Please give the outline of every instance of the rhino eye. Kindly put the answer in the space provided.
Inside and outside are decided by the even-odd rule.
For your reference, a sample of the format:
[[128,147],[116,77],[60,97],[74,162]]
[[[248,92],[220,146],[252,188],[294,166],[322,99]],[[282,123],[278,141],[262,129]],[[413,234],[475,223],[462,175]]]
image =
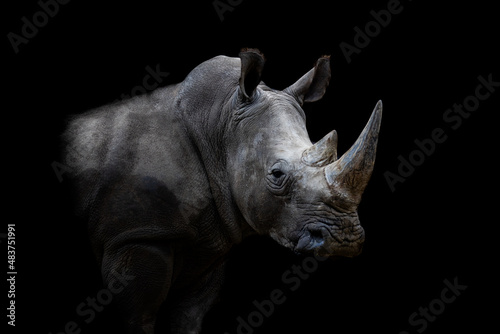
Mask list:
[[274,177],[278,179],[282,177],[284,174],[281,170],[277,169],[273,169],[271,173]]
[[288,193],[289,187],[291,183],[292,177],[291,169],[287,161],[280,159],[270,167],[271,168],[267,171],[266,180],[268,189],[271,193],[275,195],[282,196]]

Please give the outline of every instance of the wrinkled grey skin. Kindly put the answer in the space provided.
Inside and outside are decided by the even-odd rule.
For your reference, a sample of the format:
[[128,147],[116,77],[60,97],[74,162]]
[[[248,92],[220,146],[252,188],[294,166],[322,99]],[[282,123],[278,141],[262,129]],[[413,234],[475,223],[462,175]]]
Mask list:
[[203,316],[215,300],[222,283],[224,256],[232,246],[251,234],[269,235],[279,243],[297,252],[323,255],[354,256],[360,253],[365,236],[356,212],[361,195],[372,172],[381,114],[381,103],[377,106],[367,126],[351,150],[337,160],[335,131],[313,146],[308,136],[302,104],[322,98],[330,79],[329,57],[320,57],[315,67],[294,84],[283,91],[272,90],[259,80],[265,59],[258,51],[249,49],[240,53],[240,58],[218,56],[199,65],[181,83],[156,90],[150,94],[105,106],[73,118],[64,136],[67,144],[79,154],[71,157],[79,211],[88,221],[90,239],[106,285],[112,283],[114,271],[136,277],[113,299],[122,312],[130,333],[153,333],[159,306],[166,302],[173,333],[199,333]]

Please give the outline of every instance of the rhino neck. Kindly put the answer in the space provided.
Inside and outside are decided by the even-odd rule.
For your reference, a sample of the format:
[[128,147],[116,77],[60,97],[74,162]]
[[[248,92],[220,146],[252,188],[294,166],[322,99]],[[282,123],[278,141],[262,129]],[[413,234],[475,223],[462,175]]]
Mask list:
[[178,92],[175,105],[178,114],[181,118],[191,143],[195,146],[208,179],[217,210],[220,225],[227,241],[232,244],[239,243],[247,234],[252,234],[253,230],[246,222],[235,203],[230,187],[227,166],[227,131],[231,116],[224,107],[235,93],[240,73],[240,58],[231,58],[219,56],[201,64],[192,71],[182,83]]

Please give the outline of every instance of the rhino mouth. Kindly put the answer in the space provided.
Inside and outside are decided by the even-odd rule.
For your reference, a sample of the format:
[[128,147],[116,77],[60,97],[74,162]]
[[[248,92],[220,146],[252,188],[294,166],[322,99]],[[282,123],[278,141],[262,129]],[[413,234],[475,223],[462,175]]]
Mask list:
[[304,225],[299,234],[298,239],[294,248],[294,252],[301,254],[309,254],[314,253],[314,255],[325,257],[336,256],[341,256],[352,257],[361,254],[365,234],[364,230],[359,223],[357,224],[342,227],[340,226],[321,222],[317,223],[309,223]]

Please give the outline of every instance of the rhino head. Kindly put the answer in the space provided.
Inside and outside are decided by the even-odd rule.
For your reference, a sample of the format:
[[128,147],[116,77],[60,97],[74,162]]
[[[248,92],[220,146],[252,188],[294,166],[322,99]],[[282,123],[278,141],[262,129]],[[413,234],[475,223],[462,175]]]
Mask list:
[[330,60],[328,56],[321,57],[313,68],[292,85],[282,91],[271,89],[260,81],[265,59],[258,50],[248,49],[240,53],[241,71],[238,88],[224,108],[230,108],[233,116],[228,146],[227,165],[234,200],[245,220],[257,233],[269,235],[279,243],[299,253],[310,253],[320,256],[356,256],[361,252],[365,236],[357,212],[361,197],[373,171],[383,103],[378,102],[367,124],[352,147],[337,159],[337,132],[332,131],[314,145],[310,140],[306,128],[305,115],[301,105],[316,101],[323,97],[330,80]]

